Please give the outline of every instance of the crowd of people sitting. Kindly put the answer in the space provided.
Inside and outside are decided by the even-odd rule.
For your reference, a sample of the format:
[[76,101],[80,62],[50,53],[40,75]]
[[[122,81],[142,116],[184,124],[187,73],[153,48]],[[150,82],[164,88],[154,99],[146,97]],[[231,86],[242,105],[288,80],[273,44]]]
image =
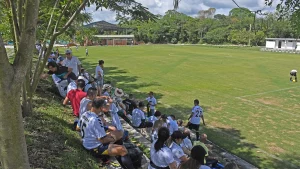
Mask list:
[[[51,75],[62,97],[65,97],[63,104],[65,106],[71,104],[75,119],[73,129],[81,133],[83,147],[95,157],[116,156],[116,157],[124,169],[131,169],[135,168],[126,148],[123,144],[124,140],[128,139],[123,128],[120,117],[133,127],[145,129],[151,139],[152,145],[150,149],[150,163],[147,169],[199,169],[224,168],[216,158],[210,156],[209,149],[206,145],[207,139],[207,134],[200,135],[199,131],[201,119],[204,126],[205,124],[203,110],[200,106],[199,100],[195,99],[191,113],[186,126],[181,119],[176,119],[175,115],[166,115],[156,109],[157,101],[154,96],[154,92],[149,92],[149,97],[144,100],[136,100],[132,94],[126,95],[122,89],[116,88],[108,81],[104,81],[104,61],[100,60],[98,65],[95,69],[95,78],[81,67],[81,63],[77,57],[72,56],[72,50],[65,50],[66,58],[59,56],[50,56],[48,62],[48,73],[41,76],[45,78]],[[236,164],[229,164],[224,167],[228,169],[234,169],[238,168]],[[194,141],[191,136],[191,131],[196,132],[196,138]]]

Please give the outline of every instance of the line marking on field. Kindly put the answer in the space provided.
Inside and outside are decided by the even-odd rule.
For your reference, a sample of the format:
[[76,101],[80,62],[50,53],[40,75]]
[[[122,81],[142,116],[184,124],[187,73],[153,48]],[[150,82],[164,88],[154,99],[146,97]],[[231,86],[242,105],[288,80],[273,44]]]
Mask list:
[[249,100],[248,100],[244,98],[235,98],[245,102],[251,103],[252,104],[248,104],[253,106],[255,105],[262,106],[275,111],[279,111],[284,113],[287,114],[298,117],[300,117],[300,115],[295,114],[284,110],[278,108],[274,108],[264,104]]
[[[267,155],[268,156],[275,159],[280,161],[291,167],[296,168],[300,167],[298,166],[297,166],[290,162],[286,160],[284,160],[278,157],[263,150],[259,148],[254,148],[256,149],[260,152]],[[250,143],[252,143],[246,139],[241,139],[231,134],[224,132],[219,129],[214,127],[215,126],[211,126],[205,125],[209,128],[213,128],[212,129],[224,134],[236,140],[240,140],[241,142]],[[266,105],[255,102],[245,99],[244,99],[240,97],[236,97],[234,98],[244,101],[248,101],[246,102],[252,103],[252,105],[252,107],[254,103],[255,104],[262,106],[264,106],[268,108],[276,110],[290,114],[295,115],[295,114],[290,113],[283,110],[282,110],[275,108],[270,107]],[[181,114],[185,113],[172,107],[171,105],[165,104],[163,102],[159,101],[157,102],[159,103],[167,108],[169,108]],[[234,155],[235,156],[241,160],[242,160],[247,163],[254,166],[254,165],[241,158],[230,152],[230,154]],[[141,93],[142,92],[134,88],[134,91]],[[290,88],[284,88],[286,89],[282,89],[279,91],[285,90],[292,89]],[[217,146],[223,150],[224,152],[224,149],[221,147]],[[296,88],[298,87],[294,87],[292,88]],[[276,91],[272,91],[270,92],[274,92]],[[226,151],[228,152],[229,151],[225,150]],[[214,144],[216,145],[215,142]],[[264,93],[266,93],[265,91]],[[267,93],[269,93],[268,91]],[[298,116],[297,114],[296,116]]]
[[275,90],[264,92],[254,94],[241,96],[239,97],[235,97],[239,99],[242,98],[253,96],[261,95],[265,94],[278,92],[292,89],[299,88],[300,88],[299,86],[294,87],[286,88]]

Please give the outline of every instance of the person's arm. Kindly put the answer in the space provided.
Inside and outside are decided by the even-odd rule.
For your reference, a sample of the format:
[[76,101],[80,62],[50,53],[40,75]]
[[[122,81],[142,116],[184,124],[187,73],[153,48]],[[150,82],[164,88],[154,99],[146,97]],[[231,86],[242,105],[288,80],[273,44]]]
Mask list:
[[68,96],[66,96],[63,102],[63,105],[66,106],[69,100]]
[[89,102],[86,107],[87,112],[88,111],[91,110],[92,106],[92,102]]
[[152,106],[156,106],[157,105],[157,101],[158,100],[154,99],[154,103],[152,103]]
[[117,140],[111,136],[107,135],[103,137],[98,139],[102,144],[104,144],[114,142]]
[[184,156],[180,157],[181,162],[186,162],[188,159],[186,155],[182,155]]
[[177,164],[175,160],[174,163],[173,161],[170,165],[169,163],[169,168],[172,169],[177,169]]
[[205,125],[204,115],[201,115],[201,118],[203,122],[204,127],[206,124]]
[[193,112],[192,112],[188,119],[189,120],[192,118],[193,114]]
[[68,67],[68,72],[67,73],[64,77],[65,80],[71,73],[72,73],[73,69]]

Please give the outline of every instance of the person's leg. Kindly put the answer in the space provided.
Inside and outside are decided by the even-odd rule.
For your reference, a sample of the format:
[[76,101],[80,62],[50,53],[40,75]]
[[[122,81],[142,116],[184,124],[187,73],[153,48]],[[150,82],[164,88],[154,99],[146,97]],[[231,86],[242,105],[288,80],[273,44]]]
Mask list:
[[200,129],[200,125],[193,125],[196,127],[194,127],[196,131],[196,140],[199,141],[200,134],[199,127]]
[[127,117],[126,115],[125,117],[124,110],[121,110],[117,112],[119,116],[123,118],[128,124],[131,124],[131,122]]
[[122,156],[119,158],[122,164],[123,168],[128,169],[134,169],[134,167],[130,158],[127,154],[128,153],[126,148],[123,146],[122,145],[110,144],[108,148],[108,155],[113,156]]
[[295,82],[297,82],[297,75],[295,73]]
[[[191,123],[189,122],[187,126],[192,132],[193,128],[193,127]],[[190,135],[187,137],[191,140],[192,140]]]

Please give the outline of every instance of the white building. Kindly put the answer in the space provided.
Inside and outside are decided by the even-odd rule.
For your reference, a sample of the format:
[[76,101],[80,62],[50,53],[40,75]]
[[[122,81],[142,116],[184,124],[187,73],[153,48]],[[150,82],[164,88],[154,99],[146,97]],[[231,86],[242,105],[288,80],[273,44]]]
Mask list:
[[300,39],[284,38],[266,38],[266,49],[277,50],[295,50],[300,51]]

